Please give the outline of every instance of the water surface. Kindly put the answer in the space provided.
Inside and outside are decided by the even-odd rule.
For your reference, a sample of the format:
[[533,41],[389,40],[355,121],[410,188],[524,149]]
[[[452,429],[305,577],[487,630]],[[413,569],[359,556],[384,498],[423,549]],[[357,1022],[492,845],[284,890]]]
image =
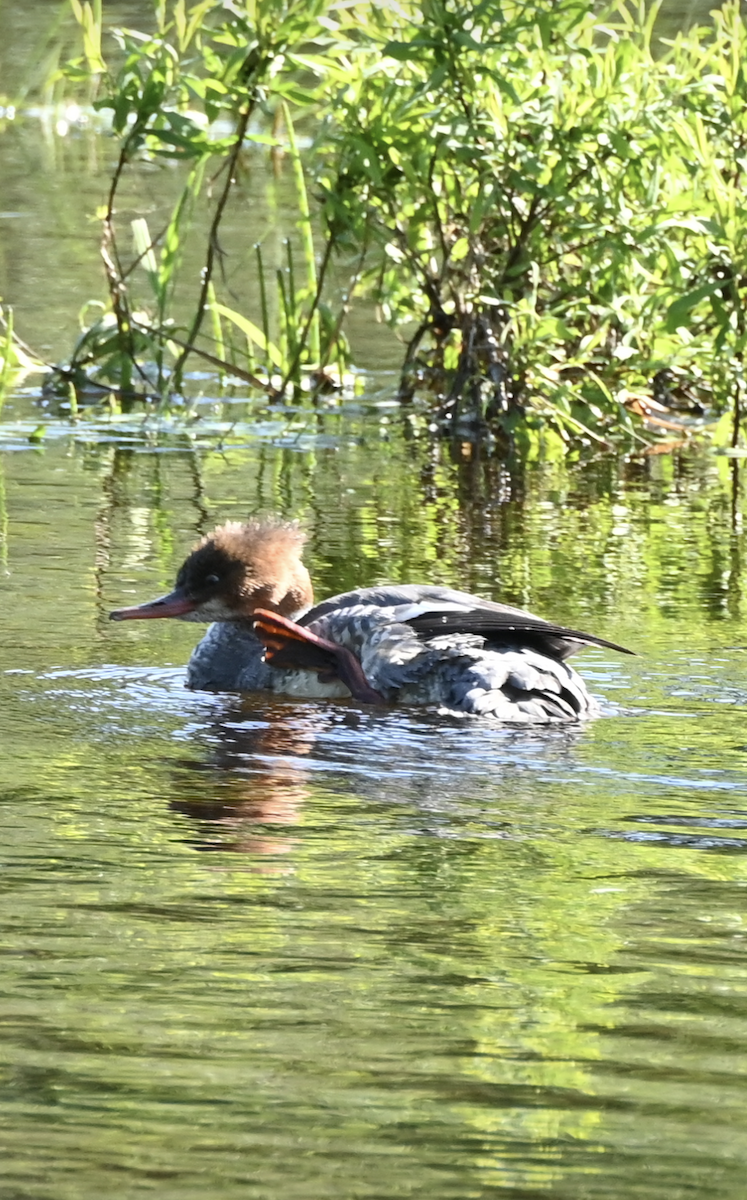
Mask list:
[[[363,317],[356,334],[365,377],[360,395],[325,399],[315,411],[244,402],[208,376],[192,381],[196,407],[191,422],[117,417],[104,405],[71,422],[42,399],[38,379],[9,397],[0,423],[0,812],[3,826],[0,1001],[0,1195],[6,1200],[98,1200],[99,1196],[261,1200],[542,1197],[576,1200],[742,1200],[747,1169],[747,800],[747,646],[742,468],[705,448],[671,455],[517,466],[433,439],[425,414],[393,403],[397,347],[369,338]],[[300,518],[309,534],[307,557],[319,594],[387,580],[452,584],[525,606],[635,648],[636,659],[590,649],[576,663],[602,704],[603,717],[579,728],[519,731],[417,710],[371,712],[356,706],[188,693],[182,684],[196,627],[176,622],[109,624],[108,610],[164,592],[192,541],[218,521],[260,511]],[[0,137],[3,247],[0,291],[16,305],[17,329],[58,356],[70,345],[77,304],[100,290],[96,235],[86,217],[99,201],[110,149],[88,130],[34,141],[25,125]],[[251,193],[258,222],[274,221],[283,201],[259,158]],[[26,47],[41,5],[0,11]]]
[[[0,738],[3,746],[4,970],[0,977],[2,1157],[5,1196],[89,1199],[114,1186],[118,1195],[245,1197],[554,1195],[564,1197],[742,1197],[745,1167],[747,960],[745,956],[747,639],[741,618],[743,533],[733,526],[730,468],[706,454],[681,460],[508,472],[495,464],[453,463],[444,448],[409,438],[375,413],[329,418],[315,451],[259,438],[216,452],[158,437],[155,444],[99,445],[80,430],[38,449],[9,449],[2,455],[7,546],[0,625]],[[107,609],[165,588],[192,538],[216,519],[263,507],[301,515],[310,533],[309,560],[322,592],[388,577],[462,582],[635,646],[635,660],[591,650],[578,660],[606,715],[580,729],[512,730],[415,711],[369,712],[356,706],[187,693],[182,669],[196,630],[179,622],[109,625]],[[9,412],[19,427],[36,401],[26,395]]]

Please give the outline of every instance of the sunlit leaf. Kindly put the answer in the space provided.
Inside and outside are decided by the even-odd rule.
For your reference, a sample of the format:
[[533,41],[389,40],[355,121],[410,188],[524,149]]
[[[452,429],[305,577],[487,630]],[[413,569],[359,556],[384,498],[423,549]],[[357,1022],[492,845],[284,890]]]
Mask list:
[[673,331],[683,324],[693,309],[705,299],[714,295],[723,286],[723,282],[714,281],[701,285],[680,297],[669,306],[666,317],[666,326],[669,331]]
[[262,330],[258,328],[255,324],[243,315],[220,304],[211,306],[214,311],[227,319],[238,328],[267,354],[272,363],[280,370],[283,366],[283,357],[279,349],[270,341],[266,338]]

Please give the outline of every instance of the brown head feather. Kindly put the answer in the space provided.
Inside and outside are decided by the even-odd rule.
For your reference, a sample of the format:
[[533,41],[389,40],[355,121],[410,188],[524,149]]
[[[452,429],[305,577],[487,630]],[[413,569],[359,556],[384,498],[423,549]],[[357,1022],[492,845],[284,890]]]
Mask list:
[[255,608],[271,609],[285,616],[295,616],[313,602],[313,592],[309,574],[300,557],[305,536],[296,523],[267,518],[251,520],[245,523],[231,521],[217,528],[198,542],[180,570],[176,583],[192,592],[200,590],[205,581],[217,578],[220,601],[227,611],[222,619],[247,619]]

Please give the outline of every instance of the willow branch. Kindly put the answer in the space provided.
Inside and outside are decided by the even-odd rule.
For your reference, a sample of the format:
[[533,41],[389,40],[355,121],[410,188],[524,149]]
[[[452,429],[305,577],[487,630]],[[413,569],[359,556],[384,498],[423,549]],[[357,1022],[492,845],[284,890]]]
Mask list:
[[323,287],[335,240],[334,236],[330,233],[319,271],[316,291],[292,360],[282,380],[277,395],[277,399],[282,399],[289,382],[296,372],[306,341],[312,321],[320,300]]
[[134,347],[129,307],[121,262],[119,258],[114,227],[115,198],[119,183],[129,157],[129,147],[131,139],[127,138],[121,149],[108,194],[107,206],[103,221],[101,252],[110,295],[119,333],[120,343],[125,347],[130,359],[134,361]]
[[227,161],[226,176],[210,227],[206,259],[202,274],[202,281],[196,313],[189,333],[173,371],[174,387],[180,388],[185,361],[194,348],[194,343],[199,333],[207,306],[209,290],[212,279],[216,255],[218,251],[218,232],[234,181],[236,167],[251,116],[256,104],[256,92],[253,93],[239,117],[234,143]]

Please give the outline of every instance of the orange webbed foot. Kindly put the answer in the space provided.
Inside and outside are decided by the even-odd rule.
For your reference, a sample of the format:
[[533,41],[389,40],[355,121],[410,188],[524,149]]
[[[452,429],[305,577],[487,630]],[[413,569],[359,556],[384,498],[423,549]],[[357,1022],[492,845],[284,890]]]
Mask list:
[[256,609],[252,618],[255,633],[265,647],[265,660],[271,667],[286,669],[315,670],[326,682],[337,678],[346,685],[355,699],[367,704],[384,704],[384,697],[367,682],[359,661],[349,649],[322,638],[280,614],[262,609]]

